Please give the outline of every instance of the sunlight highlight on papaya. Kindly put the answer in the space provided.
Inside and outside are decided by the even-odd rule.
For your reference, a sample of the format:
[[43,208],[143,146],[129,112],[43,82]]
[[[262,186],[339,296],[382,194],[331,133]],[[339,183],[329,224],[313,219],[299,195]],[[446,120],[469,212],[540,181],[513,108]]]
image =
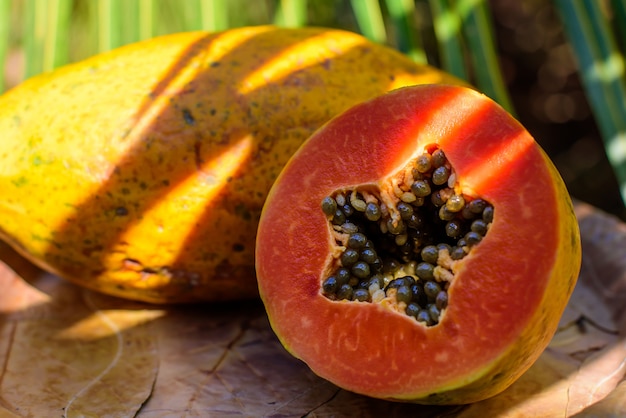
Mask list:
[[528,140],[528,135],[521,131],[518,136],[511,138],[509,142],[504,143],[488,156],[484,157],[484,161],[480,164],[473,165],[463,176],[460,181],[461,188],[472,190],[480,190],[488,188],[494,181],[498,181],[501,177],[500,173],[509,172],[511,164],[516,163],[523,159],[525,154],[531,151],[533,147],[533,143]]
[[[228,184],[229,180],[244,166],[250,157],[254,139],[248,134],[235,142],[218,156],[197,167],[196,171],[172,188],[166,196],[144,212],[143,217],[154,221],[144,222],[129,225],[117,241],[123,243],[135,236],[147,237],[146,243],[157,242],[162,242],[164,236],[181,237],[187,236],[197,228],[197,223],[211,203]],[[157,259],[164,265],[171,265],[179,257],[179,251],[184,251],[184,247],[180,246],[174,251],[160,251],[153,261]],[[104,261],[104,264],[119,267],[125,254],[113,250]],[[186,216],[176,223],[169,222],[172,211],[184,209]]]
[[[238,88],[239,93],[246,95],[261,88],[265,88],[267,84],[280,79],[294,72],[308,67],[312,67],[318,65],[324,61],[332,59],[344,54],[349,49],[364,43],[363,39],[359,37],[337,37],[331,32],[308,38],[299,42],[291,47],[283,49],[281,53],[276,55],[271,58],[262,66],[242,80]],[[336,46],[337,53],[327,53],[328,51],[320,50],[319,46],[320,42],[327,42],[331,39]],[[293,56],[298,56],[298,65],[294,67],[294,61]]]

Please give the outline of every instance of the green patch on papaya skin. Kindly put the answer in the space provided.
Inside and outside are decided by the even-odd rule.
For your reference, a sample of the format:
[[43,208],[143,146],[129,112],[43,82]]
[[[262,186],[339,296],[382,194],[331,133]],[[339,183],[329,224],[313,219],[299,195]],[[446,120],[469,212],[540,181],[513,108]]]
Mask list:
[[19,188],[20,187],[27,185],[29,181],[27,176],[21,176],[17,178],[10,181],[14,186]]

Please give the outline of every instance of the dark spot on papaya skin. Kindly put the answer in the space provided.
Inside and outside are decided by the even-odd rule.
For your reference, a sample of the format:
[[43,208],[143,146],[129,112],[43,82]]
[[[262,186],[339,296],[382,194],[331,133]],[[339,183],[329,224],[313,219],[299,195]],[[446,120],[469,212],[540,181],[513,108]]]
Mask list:
[[567,289],[568,294],[571,294],[573,291],[577,282],[578,276],[579,275],[575,273],[571,275],[569,279],[568,290]]
[[499,372],[501,373],[497,373],[491,378],[492,382],[494,382],[498,380],[503,377],[503,373]]
[[203,163],[204,162],[201,156],[201,146],[202,146],[201,142],[195,142],[194,145],[194,153],[196,169],[199,171],[203,170],[202,169]]
[[232,247],[233,251],[236,252],[242,252],[245,248],[243,244],[239,243],[235,243]]
[[190,126],[196,125],[195,124],[195,119],[189,109],[183,109],[182,112],[183,118],[186,124]]
[[115,215],[118,216],[127,216],[128,214],[128,209],[122,206],[115,208]]
[[241,203],[240,203],[235,206],[234,211],[236,215],[242,219],[246,220],[250,220],[252,217],[250,210],[247,208],[245,204]]
[[572,228],[570,231],[570,244],[573,249],[578,248],[579,242],[579,236],[576,230],[577,229]]
[[99,252],[103,250],[103,247],[100,245],[96,245],[94,246],[88,247],[84,247],[82,250],[83,255],[87,256],[85,257],[89,257],[95,252]]

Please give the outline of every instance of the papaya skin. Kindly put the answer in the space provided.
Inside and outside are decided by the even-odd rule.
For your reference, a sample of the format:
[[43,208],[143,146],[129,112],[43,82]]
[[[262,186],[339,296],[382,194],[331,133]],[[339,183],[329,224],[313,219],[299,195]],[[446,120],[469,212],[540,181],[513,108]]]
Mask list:
[[289,157],[315,129],[350,106],[401,86],[426,83],[458,83],[462,82],[428,66],[419,65],[397,52],[349,32],[319,28],[287,29],[259,26],[214,33],[196,32],[171,35],[130,45],[33,78],[0,96],[0,236],[38,266],[83,286],[119,297],[158,303],[172,303],[253,298],[259,296],[254,273],[254,249],[256,226],[268,190]]
[[[578,226],[566,187],[553,164],[522,125],[491,100],[472,90],[457,86],[429,85],[402,88],[356,106],[333,119],[306,141],[290,160],[271,189],[262,214],[257,237],[256,265],[260,293],[272,326],[284,347],[320,376],[345,389],[372,397],[428,404],[465,404],[485,399],[504,391],[534,363],[551,339],[575,285],[582,260]],[[494,205],[494,218],[487,235],[460,263],[448,291],[449,304],[438,325],[427,327],[410,317],[378,304],[326,298],[320,288],[332,264],[335,243],[326,216],[321,212],[320,201],[337,190],[350,190],[359,185],[382,188],[386,180],[433,143],[443,150],[456,172],[458,186],[466,195],[482,197]]]

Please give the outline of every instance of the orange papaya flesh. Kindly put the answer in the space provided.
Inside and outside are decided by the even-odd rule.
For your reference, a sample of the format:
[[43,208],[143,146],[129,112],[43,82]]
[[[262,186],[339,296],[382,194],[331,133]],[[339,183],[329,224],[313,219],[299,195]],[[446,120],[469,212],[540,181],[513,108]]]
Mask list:
[[[489,98],[465,87],[433,85],[402,88],[354,107],[332,120],[307,140],[286,165],[271,190],[262,214],[257,237],[256,265],[260,293],[273,329],[287,350],[322,377],[347,390],[379,398],[430,404],[464,404],[495,396],[515,381],[536,360],[551,339],[577,279],[581,260],[579,231],[569,195],[555,167],[522,125]],[[323,294],[322,283],[336,265],[337,245],[328,219],[319,206],[323,199],[338,191],[354,190],[358,186],[383,190],[390,178],[426,149],[435,146],[444,151],[456,175],[455,189],[470,197],[481,197],[494,205],[493,220],[484,239],[456,264],[448,292],[448,303],[437,325],[427,326],[402,313],[378,303],[334,300]]]
[[130,45],[33,78],[0,96],[0,236],[38,265],[83,286],[117,296],[157,303],[242,299],[258,296],[254,270],[254,241],[259,215],[269,188],[289,157],[314,130],[346,108],[400,86],[428,83],[462,83],[451,76],[427,66],[418,65],[396,51],[370,42],[355,33],[321,28],[284,29],[262,26],[213,33],[195,32],[170,35]]

